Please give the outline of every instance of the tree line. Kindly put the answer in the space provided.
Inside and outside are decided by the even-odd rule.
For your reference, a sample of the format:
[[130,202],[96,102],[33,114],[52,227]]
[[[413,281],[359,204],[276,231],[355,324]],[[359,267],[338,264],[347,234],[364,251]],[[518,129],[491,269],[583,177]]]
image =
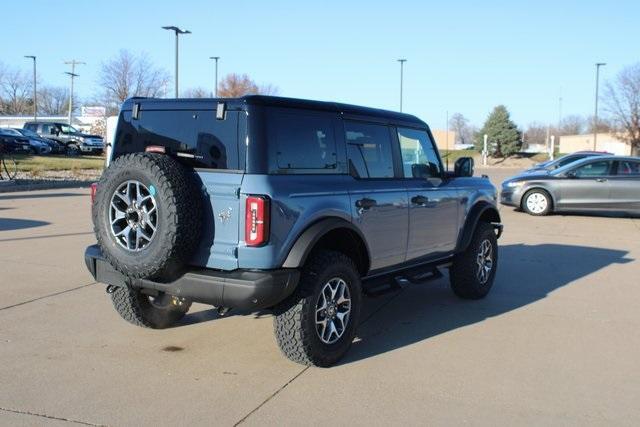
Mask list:
[[[97,92],[88,98],[80,101],[74,94],[74,111],[79,104],[100,105],[106,107],[108,115],[116,114],[124,99],[135,96],[148,97],[163,97],[170,93],[172,77],[166,70],[155,65],[145,53],[135,53],[123,49],[100,65],[99,77],[96,83]],[[33,113],[33,75],[29,72],[0,63],[0,115],[28,115]],[[232,73],[222,77],[218,85],[218,97],[236,97],[252,94],[264,94],[273,95],[278,93],[278,88],[273,85],[259,85],[247,75]],[[43,115],[67,115],[69,106],[69,88],[47,85],[37,76],[37,92],[38,114]],[[212,91],[199,87],[187,89],[181,93],[181,97],[199,98],[211,96]]]

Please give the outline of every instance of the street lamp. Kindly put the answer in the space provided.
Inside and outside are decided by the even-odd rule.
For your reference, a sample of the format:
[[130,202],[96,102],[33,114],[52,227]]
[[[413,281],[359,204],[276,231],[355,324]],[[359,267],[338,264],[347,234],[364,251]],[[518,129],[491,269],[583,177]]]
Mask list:
[[399,59],[396,61],[400,62],[400,112],[402,112],[403,108],[403,69],[404,63],[408,60],[404,59]]
[[69,75],[71,80],[70,87],[69,111],[68,114],[68,123],[71,127],[72,123],[72,118],[73,102],[74,80],[74,78],[79,76],[79,75],[72,72],[65,72],[65,74]]
[[596,63],[596,76],[595,99],[595,108],[594,119],[593,128],[594,126],[593,133],[593,148],[595,152],[597,150],[596,145],[597,141],[598,113],[598,102],[599,80],[599,71],[600,67],[606,65],[606,63]]
[[215,80],[214,93],[214,97],[217,98],[218,96],[218,62],[220,58],[221,57],[215,56],[209,57],[209,59],[211,59],[215,60]]
[[30,55],[25,55],[24,57],[28,59],[32,59],[33,61],[33,94],[34,114],[34,121],[37,121],[37,92],[36,71],[36,56]]
[[162,28],[166,30],[175,31],[175,97],[177,98],[179,97],[178,78],[178,68],[179,48],[179,44],[178,42],[180,34],[189,34],[192,32],[188,30],[181,29],[175,26],[163,26]]

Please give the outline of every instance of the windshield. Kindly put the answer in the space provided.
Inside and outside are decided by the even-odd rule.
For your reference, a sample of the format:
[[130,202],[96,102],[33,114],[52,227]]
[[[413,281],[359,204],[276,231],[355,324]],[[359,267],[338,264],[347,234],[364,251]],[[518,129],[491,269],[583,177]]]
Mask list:
[[66,133],[64,134],[71,133],[78,133],[78,131],[73,127],[69,125],[63,124],[60,125],[60,126],[62,133]]
[[16,129],[16,131],[23,135],[33,137],[39,137],[39,135],[35,132],[28,129]]
[[0,131],[1,134],[15,136],[22,136],[19,132],[13,129],[7,128],[1,128]]
[[554,176],[566,173],[568,171],[578,167],[579,166],[589,162],[593,158],[589,157],[585,157],[587,158],[581,158],[580,160],[576,160],[572,162],[570,162],[554,170],[549,172],[550,175],[554,175]]

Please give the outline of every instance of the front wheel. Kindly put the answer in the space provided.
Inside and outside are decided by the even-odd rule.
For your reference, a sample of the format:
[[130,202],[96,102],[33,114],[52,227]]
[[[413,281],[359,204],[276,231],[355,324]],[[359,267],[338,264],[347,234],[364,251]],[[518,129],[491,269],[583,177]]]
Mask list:
[[167,294],[161,293],[155,296],[146,295],[139,289],[131,288],[127,286],[115,288],[111,294],[112,302],[116,310],[121,317],[128,322],[140,327],[156,329],[163,329],[172,326],[184,317],[188,311],[191,305],[190,301],[177,298]]
[[541,216],[546,215],[551,211],[551,204],[552,206],[551,198],[547,192],[543,190],[539,189],[535,189],[526,193],[523,198],[522,207],[524,211],[531,215],[537,216]]
[[333,365],[345,355],[351,345],[355,335],[362,303],[361,286],[359,274],[352,260],[342,253],[330,251],[321,251],[314,255],[303,269],[300,281],[294,294],[275,308],[274,329],[278,345],[287,358],[297,363],[325,367]]
[[450,282],[452,290],[458,297],[466,299],[479,299],[485,297],[489,292],[493,284],[497,268],[498,258],[498,250],[497,237],[492,225],[481,221],[477,226],[471,242],[465,251],[455,256],[452,267],[450,269]]

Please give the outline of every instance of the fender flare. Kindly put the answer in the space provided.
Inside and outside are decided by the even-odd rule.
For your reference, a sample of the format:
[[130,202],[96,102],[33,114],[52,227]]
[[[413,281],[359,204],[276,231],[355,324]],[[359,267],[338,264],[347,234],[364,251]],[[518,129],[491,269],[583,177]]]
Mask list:
[[309,255],[318,241],[330,231],[340,228],[346,228],[354,232],[359,236],[365,247],[367,259],[370,259],[370,252],[365,238],[360,230],[351,223],[341,218],[326,218],[317,222],[310,226],[299,235],[289,252],[282,266],[284,268],[298,268],[304,265]]
[[[469,245],[473,236],[478,223],[483,215],[487,214],[491,220],[490,222],[493,223],[500,224],[501,221],[499,213],[495,206],[485,201],[482,201],[475,204],[468,213],[456,247],[456,254],[465,251]],[[498,228],[501,230],[501,224]]]

